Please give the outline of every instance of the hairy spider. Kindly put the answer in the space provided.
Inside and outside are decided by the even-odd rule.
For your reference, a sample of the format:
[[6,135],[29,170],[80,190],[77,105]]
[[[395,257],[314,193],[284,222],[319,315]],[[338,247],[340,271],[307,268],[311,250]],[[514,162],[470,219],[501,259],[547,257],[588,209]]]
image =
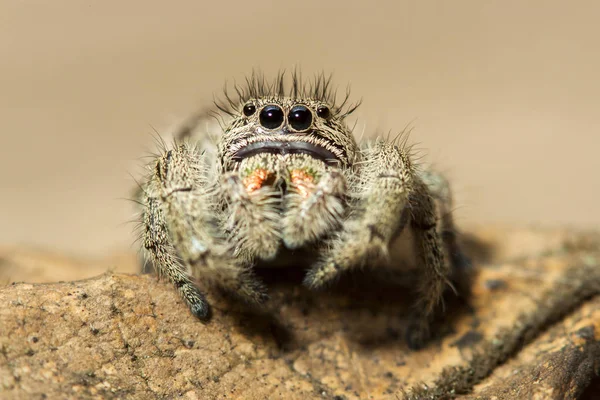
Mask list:
[[446,181],[435,173],[419,169],[404,142],[377,140],[359,146],[344,120],[358,105],[347,105],[348,94],[340,105],[327,77],[320,75],[305,85],[297,74],[293,74],[289,90],[281,73],[274,82],[267,82],[262,75],[253,74],[242,88],[237,85],[234,99],[225,92],[226,103],[217,103],[218,131],[198,135],[201,118],[195,118],[177,133],[173,145],[164,149],[149,165],[140,200],[143,207],[141,215],[143,248],[159,274],[173,282],[194,315],[204,320],[210,316],[209,304],[191,279],[207,280],[252,302],[260,303],[267,299],[265,286],[254,276],[253,267],[259,262],[275,260],[286,250],[307,249],[316,255],[307,272],[304,284],[314,289],[326,286],[345,272],[368,265],[391,265],[389,249],[404,228],[412,229],[419,272],[416,309],[421,318],[415,338],[416,342],[427,336],[429,322],[450,280],[459,249],[454,238],[450,192]]

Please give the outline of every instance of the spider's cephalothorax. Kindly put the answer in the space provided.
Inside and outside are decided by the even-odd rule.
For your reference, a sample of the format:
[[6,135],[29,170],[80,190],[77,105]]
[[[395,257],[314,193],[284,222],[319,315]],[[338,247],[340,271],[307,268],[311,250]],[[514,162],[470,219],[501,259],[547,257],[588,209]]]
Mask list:
[[304,86],[294,74],[290,91],[285,89],[283,75],[270,85],[261,76],[252,75],[244,88],[236,87],[237,96],[233,99],[226,94],[227,103],[218,105],[219,132],[200,132],[200,118],[181,129],[172,148],[167,148],[150,164],[148,177],[143,186],[142,236],[144,249],[160,274],[168,277],[176,286],[194,314],[201,318],[209,317],[209,304],[190,279],[208,280],[250,301],[261,302],[266,299],[266,289],[252,273],[257,262],[276,260],[284,249],[310,249],[316,256],[308,268],[305,283],[310,289],[323,287],[347,271],[367,265],[390,265],[389,247],[406,226],[412,228],[420,274],[417,307],[423,321],[419,330],[426,333],[427,324],[449,281],[452,265],[459,251],[453,236],[454,228],[450,212],[450,194],[446,181],[435,174],[417,169],[402,142],[378,140],[358,146],[344,119],[357,107],[336,103],[329,79],[321,76]]

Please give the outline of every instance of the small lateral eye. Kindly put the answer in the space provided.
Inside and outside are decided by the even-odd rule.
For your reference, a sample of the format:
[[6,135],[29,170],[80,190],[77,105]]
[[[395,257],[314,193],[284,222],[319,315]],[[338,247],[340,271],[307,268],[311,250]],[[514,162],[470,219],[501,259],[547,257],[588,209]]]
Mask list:
[[317,109],[317,116],[318,116],[325,119],[329,118],[331,113],[329,108],[325,106],[319,106]]
[[256,106],[250,102],[243,107],[243,112],[245,116],[249,116],[253,115],[256,111]]

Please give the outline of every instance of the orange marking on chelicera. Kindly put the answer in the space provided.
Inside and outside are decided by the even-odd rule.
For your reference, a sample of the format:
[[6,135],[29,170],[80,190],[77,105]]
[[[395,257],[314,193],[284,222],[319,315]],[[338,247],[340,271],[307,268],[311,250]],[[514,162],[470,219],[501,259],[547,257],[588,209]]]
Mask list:
[[265,183],[269,178],[271,174],[265,169],[260,168],[253,171],[250,175],[243,179],[243,183],[249,193],[259,189],[263,187]]
[[306,198],[310,195],[314,187],[313,182],[314,184],[314,176],[309,174],[304,170],[299,169],[291,170],[291,180],[292,184],[296,187],[301,196]]

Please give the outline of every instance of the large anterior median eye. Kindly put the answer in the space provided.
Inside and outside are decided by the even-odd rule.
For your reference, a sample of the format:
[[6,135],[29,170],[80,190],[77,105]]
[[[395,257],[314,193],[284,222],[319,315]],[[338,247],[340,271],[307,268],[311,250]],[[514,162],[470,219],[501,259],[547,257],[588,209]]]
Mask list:
[[261,111],[259,117],[260,123],[264,128],[271,129],[279,128],[282,124],[284,119],[284,115],[282,110],[279,106],[275,105],[266,105]]
[[298,105],[293,107],[290,111],[288,117],[288,121],[291,126],[294,130],[301,131],[308,129],[311,125],[312,121],[312,114],[310,110],[306,106],[302,105]]

